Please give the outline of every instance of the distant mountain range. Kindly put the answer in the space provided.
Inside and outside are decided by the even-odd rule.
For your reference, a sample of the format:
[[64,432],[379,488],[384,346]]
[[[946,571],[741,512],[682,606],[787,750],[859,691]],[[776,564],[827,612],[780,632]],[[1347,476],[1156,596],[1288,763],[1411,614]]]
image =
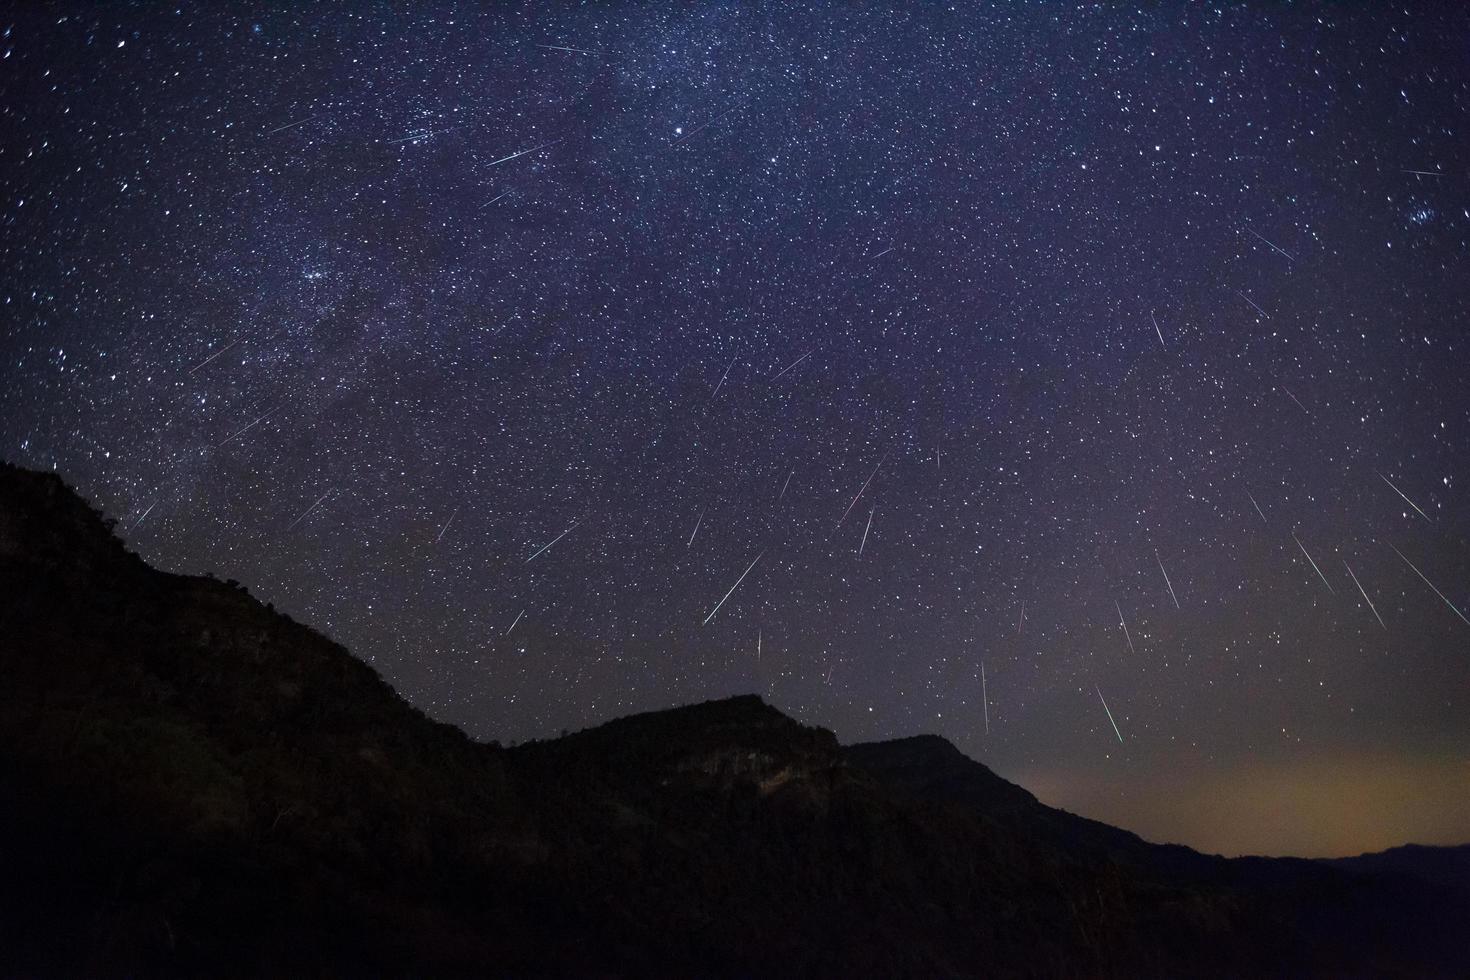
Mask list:
[[625,718],[581,733],[513,748],[482,744],[421,714],[347,651],[225,582],[156,572],[126,550],[105,521],[56,477],[0,464],[0,974],[26,976],[207,976],[958,977],[1470,976],[1470,848],[1404,848],[1348,860],[1225,859],[1146,842],[1128,832],[1047,807],[934,735],[844,747],[827,730],[802,726],[752,695]]

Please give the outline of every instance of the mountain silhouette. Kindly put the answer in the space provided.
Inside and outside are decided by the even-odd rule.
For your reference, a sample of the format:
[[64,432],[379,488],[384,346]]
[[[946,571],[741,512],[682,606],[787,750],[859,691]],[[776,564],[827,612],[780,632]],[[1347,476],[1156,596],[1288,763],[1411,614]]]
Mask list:
[[843,747],[828,730],[801,725],[752,695],[628,717],[576,734],[510,748],[476,742],[405,703],[368,665],[229,582],[157,572],[125,549],[103,518],[54,476],[0,464],[0,974],[15,975],[766,977],[1336,976],[1463,976],[1470,968],[1463,931],[1470,918],[1470,848],[1407,848],[1341,861],[1209,857],[1050,808],[934,735]]

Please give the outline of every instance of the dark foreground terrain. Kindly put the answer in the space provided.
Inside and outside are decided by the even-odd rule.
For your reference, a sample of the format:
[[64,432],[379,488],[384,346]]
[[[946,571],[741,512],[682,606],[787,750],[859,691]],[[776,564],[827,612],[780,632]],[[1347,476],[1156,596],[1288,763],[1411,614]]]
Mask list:
[[1049,808],[934,736],[846,747],[749,696],[628,718],[558,740],[508,749],[478,743],[414,710],[349,652],[265,606],[231,583],[159,573],[125,551],[103,520],[56,477],[0,465],[0,974],[29,976],[110,975],[901,976],[1464,976],[1470,973],[1470,849],[1407,848],[1340,862],[1219,858],[1145,842],[1128,833]]

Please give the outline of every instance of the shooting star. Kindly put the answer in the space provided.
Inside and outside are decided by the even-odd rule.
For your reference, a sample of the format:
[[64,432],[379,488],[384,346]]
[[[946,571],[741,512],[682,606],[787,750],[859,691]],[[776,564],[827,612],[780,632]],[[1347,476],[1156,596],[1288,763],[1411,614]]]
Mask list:
[[894,250],[894,246],[891,246],[883,251],[872,257],[869,261],[872,262],[884,256]]
[[1304,555],[1330,592],[1335,595],[1335,590],[1333,590],[1330,584],[1303,545],[1294,531],[1292,535]]
[[1023,599],[1020,605],[1020,615],[1018,621],[1018,636],[1021,635],[1026,617],[1025,612],[1025,604]]
[[1386,630],[1386,625],[1382,619],[1368,595],[1351,568],[1344,559],[1344,565],[1368,606],[1382,627]]
[[782,370],[772,378],[772,382],[778,380],[797,366],[809,357],[812,351],[808,351]]
[[1301,401],[1283,384],[1280,387],[1303,412],[1309,416],[1312,414]]
[[506,631],[504,635],[507,636],[512,632],[515,627],[520,621],[526,610],[523,608],[515,618],[510,626]]
[[238,338],[229,344],[207,358],[188,371],[188,375],[192,375],[234,347],[240,342]]
[[435,543],[439,543],[457,515],[459,508],[455,508],[437,536]]
[[1160,328],[1154,315],[1153,311],[1150,311],[1150,317],[1163,349],[1167,350],[1167,348]]
[[984,715],[985,727],[985,731],[988,736],[990,729],[988,718],[988,692],[985,669],[983,661],[981,663],[982,687],[982,704]]
[[1263,522],[1268,522],[1264,514],[1256,500],[1248,489],[1244,490],[1251,501],[1258,514],[1261,518]]
[[557,144],[562,140],[552,140],[527,149],[516,152],[486,164],[487,167],[497,165]]
[[602,56],[604,52],[593,50],[576,48],[568,46],[558,45],[536,44],[535,46],[542,49],[598,56]]
[[1381,473],[1379,473],[1380,477],[1386,483],[1406,502],[1427,521],[1433,523],[1432,519],[1386,477]]
[[722,387],[736,359],[733,356],[716,387],[709,398],[712,402]]
[[327,115],[327,113],[319,113],[300,120],[282,125],[267,131],[264,135],[270,135],[302,125]]
[[793,469],[788,475],[778,496],[778,503],[783,497],[795,472]]
[[267,418],[279,410],[281,406],[278,405],[255,419],[242,428],[238,430],[216,445],[216,449],[220,448],[242,435]]
[[757,653],[757,661],[760,663],[762,651],[762,643],[763,635],[761,630],[758,630]]
[[135,521],[131,528],[135,531],[156,505],[156,500],[148,505],[148,507]]
[[580,519],[571,525],[554,539],[542,547],[526,560],[527,564],[548,550],[557,543],[580,524]]
[[875,505],[870,510],[869,518],[859,547],[858,557],[862,556],[866,541],[871,528]]
[[1418,170],[1403,169],[1401,172],[1414,175],[1442,177],[1446,176],[1446,174],[1439,172],[1433,172]]
[[1270,319],[1270,316],[1249,297],[1244,293],[1238,289],[1233,291],[1249,304],[1259,314],[1266,319]]
[[845,519],[861,497],[889,455],[889,451],[885,451],[883,456],[868,478],[864,483],[837,524],[837,528],[841,526]]
[[330,488],[320,497],[305,511],[296,518],[285,530],[290,531],[318,508],[327,498],[333,492],[335,488]]
[[764,554],[764,550],[761,551],[751,563],[721,600],[716,605],[705,618],[702,625],[707,625],[730,596],[734,592]]
[[698,133],[722,119],[726,116],[746,106],[751,100],[747,100],[725,110],[714,117],[686,132],[682,132],[681,128],[675,130],[678,137],[673,143],[672,147],[678,147]]
[[702,507],[689,540],[686,545],[686,548],[691,547],[696,535],[702,523],[703,517],[708,506]]
[[1294,257],[1271,241],[1247,226],[1246,229],[1249,233],[1292,262],[1295,262]]
[[1103,706],[1118,739],[1121,745],[1123,741],[1121,734],[1102,694],[1099,687],[1095,684],[1095,689]]
[[1177,609],[1181,608],[1166,571],[1156,549],[1155,553],[1156,559],[1164,578],[1172,599]]
[[1460,619],[1470,626],[1470,621],[1441,591],[1399,550],[1391,544],[1390,546],[1399,556],[1441,599]]
[[1115,600],[1115,607],[1118,613],[1120,621],[1120,625],[1124,633],[1130,649],[1130,652],[1136,655],[1136,649],[1135,649],[1123,615],[1121,611],[1121,607],[1117,600]]

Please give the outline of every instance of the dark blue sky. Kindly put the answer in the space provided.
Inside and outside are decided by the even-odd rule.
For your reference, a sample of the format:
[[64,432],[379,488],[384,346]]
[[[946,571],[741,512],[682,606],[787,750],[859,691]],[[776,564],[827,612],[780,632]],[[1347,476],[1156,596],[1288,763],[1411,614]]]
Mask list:
[[1470,500],[1470,266],[1470,14],[1461,5],[1166,5],[1146,11],[1020,3],[895,8],[597,5],[50,5],[13,14],[0,45],[0,457],[60,472],[113,515],[133,548],[163,568],[231,577],[367,658],[414,704],[481,737],[520,741],[654,707],[749,690],[849,741],[934,731],[1053,802],[1160,837],[1228,851],[1341,853],[1400,842],[1470,840]]

